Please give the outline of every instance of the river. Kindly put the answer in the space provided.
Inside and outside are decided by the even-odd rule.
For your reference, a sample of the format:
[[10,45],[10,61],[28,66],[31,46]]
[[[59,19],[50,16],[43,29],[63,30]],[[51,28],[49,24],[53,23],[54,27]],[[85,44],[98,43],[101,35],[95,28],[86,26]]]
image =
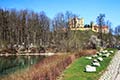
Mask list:
[[45,58],[45,56],[6,56],[8,57],[4,56],[1,56],[0,59],[0,76],[5,75],[7,75],[16,71],[17,70],[19,70],[27,68],[34,64],[35,64]]

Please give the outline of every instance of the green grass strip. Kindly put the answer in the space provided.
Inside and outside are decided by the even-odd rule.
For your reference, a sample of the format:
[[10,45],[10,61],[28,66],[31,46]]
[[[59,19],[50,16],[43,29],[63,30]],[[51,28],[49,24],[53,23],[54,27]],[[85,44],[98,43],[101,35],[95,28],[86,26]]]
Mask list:
[[[85,71],[85,67],[86,65],[90,65],[92,61],[93,60],[88,60],[84,57],[81,57],[75,60],[63,73],[64,75],[62,80],[98,80],[103,73],[106,69],[109,64],[115,53],[112,54],[112,55],[106,58],[102,58],[105,60],[101,62],[100,63],[101,66],[99,67],[97,67],[97,71],[95,72],[90,73],[86,72]],[[108,50],[112,50],[116,51],[116,49],[106,49]]]

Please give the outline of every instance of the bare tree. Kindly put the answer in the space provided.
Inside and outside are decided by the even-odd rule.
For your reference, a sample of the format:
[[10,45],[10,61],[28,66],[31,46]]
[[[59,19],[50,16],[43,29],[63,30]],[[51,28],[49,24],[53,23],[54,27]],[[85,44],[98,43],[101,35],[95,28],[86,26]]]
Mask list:
[[117,44],[119,44],[120,38],[120,26],[119,24],[116,28],[115,26],[115,33],[117,41]]
[[102,28],[105,24],[105,19],[104,21],[105,15],[106,14],[99,14],[99,16],[97,18],[97,23],[99,26],[99,37],[101,40],[101,47],[103,47],[103,37],[102,32]]
[[109,47],[112,47],[113,46],[112,39],[113,38],[112,33],[113,31],[111,27],[111,23],[108,19],[106,23],[106,24],[109,28],[108,39],[109,43]]

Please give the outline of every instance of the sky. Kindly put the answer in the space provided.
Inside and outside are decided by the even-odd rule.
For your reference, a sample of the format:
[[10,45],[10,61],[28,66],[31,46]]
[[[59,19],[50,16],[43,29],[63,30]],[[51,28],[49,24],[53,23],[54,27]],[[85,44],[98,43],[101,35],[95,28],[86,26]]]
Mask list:
[[112,28],[116,27],[116,26],[120,25],[120,9],[119,11],[120,5],[120,0],[0,0],[0,8],[11,9],[13,8],[17,10],[25,9],[32,10],[36,12],[44,11],[48,17],[51,17],[49,18],[53,19],[57,13],[61,12],[65,13],[67,11],[71,11],[71,12],[76,14],[80,16],[78,17],[83,17],[85,20],[85,24],[89,24],[92,20],[93,21],[96,23],[96,19],[98,15],[99,16],[100,13],[105,14],[105,20],[109,20],[112,24]]

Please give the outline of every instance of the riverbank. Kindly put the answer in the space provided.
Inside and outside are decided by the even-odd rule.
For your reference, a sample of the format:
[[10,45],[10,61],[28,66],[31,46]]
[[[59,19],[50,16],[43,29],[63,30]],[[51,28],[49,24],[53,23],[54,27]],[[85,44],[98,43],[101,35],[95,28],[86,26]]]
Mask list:
[[14,73],[7,76],[2,77],[1,80],[9,80],[7,79],[14,80],[45,80],[47,79],[52,80],[56,80],[56,79],[69,65],[76,59],[84,55],[89,55],[96,54],[96,50],[85,50],[83,51],[82,51],[78,53],[72,54],[74,53],[70,54],[58,55],[50,56],[44,59],[38,63],[32,66],[28,69],[25,70],[21,72],[18,71]]
[[[115,53],[110,56],[111,57],[104,58],[104,61],[100,62],[100,65],[102,66],[98,67],[97,68],[96,72],[88,73],[90,72],[85,72],[85,67],[86,65],[90,65],[92,61],[92,59],[90,60],[86,59],[86,57],[82,57],[75,60],[63,73],[60,77],[61,78],[57,80],[98,80],[99,78],[103,73],[106,69],[113,57]],[[115,49],[114,51],[116,51]]]

